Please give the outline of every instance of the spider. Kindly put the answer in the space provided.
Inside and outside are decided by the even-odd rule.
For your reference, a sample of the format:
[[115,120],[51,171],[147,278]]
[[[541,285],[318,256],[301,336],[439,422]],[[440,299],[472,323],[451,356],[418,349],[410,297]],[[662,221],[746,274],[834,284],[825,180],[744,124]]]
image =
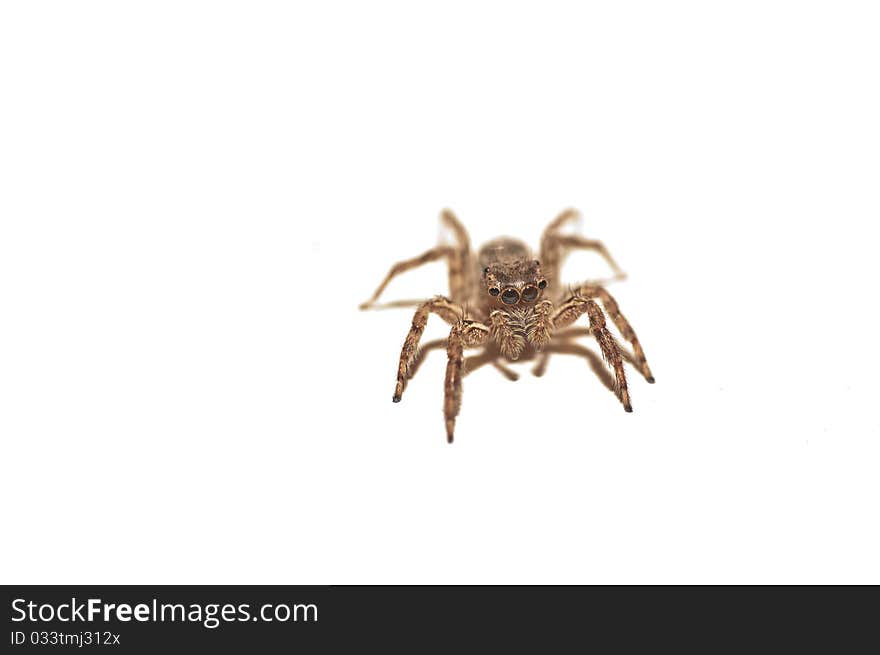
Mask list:
[[[434,247],[416,257],[395,263],[372,296],[360,309],[418,305],[400,354],[393,400],[399,403],[407,385],[430,350],[446,347],[448,361],[445,378],[444,413],[447,441],[452,444],[456,419],[460,409],[463,376],[489,363],[510,380],[516,380],[519,376],[504,363],[535,359],[533,375],[543,376],[551,352],[583,356],[606,387],[613,391],[627,412],[633,411],[622,361],[632,363],[650,384],[655,382],[637,336],[602,282],[586,282],[569,288],[560,284],[560,267],[566,255],[575,248],[598,252],[614,272],[614,279],[624,279],[623,273],[602,242],[559,231],[579,215],[573,208],[563,211],[544,230],[540,244],[540,259],[535,258],[526,244],[510,237],[497,238],[483,245],[474,257],[466,229],[449,209],[441,211],[441,221],[452,233],[455,244]],[[450,294],[423,301],[400,301],[377,306],[377,300],[394,276],[438,259],[447,261]],[[436,314],[451,326],[449,337],[418,346],[430,314]],[[632,354],[620,347],[606,326],[606,313],[632,347]],[[608,370],[596,354],[573,340],[591,334],[597,341]],[[589,328],[569,328],[582,314],[588,314]],[[465,349],[482,348],[481,353],[464,359]]]

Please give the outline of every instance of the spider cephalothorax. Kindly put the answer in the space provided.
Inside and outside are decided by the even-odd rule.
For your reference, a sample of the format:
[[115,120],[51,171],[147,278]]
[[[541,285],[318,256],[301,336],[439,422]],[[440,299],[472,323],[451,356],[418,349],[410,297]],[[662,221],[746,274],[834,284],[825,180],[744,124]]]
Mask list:
[[491,242],[482,248],[480,260],[484,288],[497,307],[533,304],[539,299],[548,283],[541,270],[540,261],[528,258],[528,251],[523,251],[525,245],[511,239],[502,239]]
[[[654,381],[638,339],[613,298],[600,283],[586,283],[566,292],[559,282],[559,270],[566,253],[575,248],[595,250],[605,259],[618,278],[624,275],[601,242],[558,232],[562,226],[578,215],[572,210],[564,211],[546,228],[542,237],[540,260],[535,258],[525,243],[505,236],[488,242],[473,257],[466,230],[449,210],[444,210],[441,219],[456,237],[457,245],[436,247],[415,258],[395,264],[370,300],[361,305],[362,310],[372,307],[392,278],[402,272],[431,261],[444,259],[448,262],[450,297],[438,296],[420,303],[401,351],[393,400],[397,403],[427,352],[444,346],[447,351],[444,410],[448,441],[453,441],[454,426],[461,400],[461,379],[468,373],[485,364],[491,364],[511,380],[519,379],[503,362],[537,358],[534,375],[542,375],[550,353],[576,354],[586,358],[605,385],[613,390],[627,411],[632,411],[623,364],[624,359],[635,365],[648,382]],[[428,343],[419,349],[419,341],[430,313],[435,313],[452,326],[448,338]],[[591,333],[600,347],[602,358],[611,367],[612,377],[594,352],[573,341],[577,338]],[[606,312],[633,350],[632,355],[620,347],[606,326]],[[589,329],[565,329],[584,313],[589,318]],[[483,347],[482,352],[465,360],[464,349]]]

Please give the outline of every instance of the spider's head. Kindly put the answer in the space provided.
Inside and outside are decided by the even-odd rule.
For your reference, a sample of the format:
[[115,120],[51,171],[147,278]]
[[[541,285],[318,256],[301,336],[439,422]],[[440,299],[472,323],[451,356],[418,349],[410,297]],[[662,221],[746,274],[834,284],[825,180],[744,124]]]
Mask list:
[[482,281],[487,293],[491,297],[490,304],[498,307],[534,304],[541,296],[548,283],[541,271],[540,262],[536,260],[526,259],[512,259],[512,260],[496,262],[485,267],[482,272]]

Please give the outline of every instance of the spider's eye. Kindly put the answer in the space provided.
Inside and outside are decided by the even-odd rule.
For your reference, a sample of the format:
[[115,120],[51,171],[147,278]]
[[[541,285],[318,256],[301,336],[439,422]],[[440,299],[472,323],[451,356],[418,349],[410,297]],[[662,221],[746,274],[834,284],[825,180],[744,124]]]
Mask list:
[[519,299],[519,293],[516,289],[508,288],[503,293],[501,297],[503,302],[508,305],[512,305],[517,303]]
[[538,288],[531,285],[527,285],[523,290],[522,294],[522,298],[526,301],[532,301],[536,299],[539,293]]
[[498,296],[500,292],[500,289],[496,287],[493,287],[489,288],[489,294],[492,296]]
[[483,274],[486,275],[489,273],[489,267],[485,267],[483,270]]
[[542,289],[546,288],[547,284],[547,280],[543,279],[538,282],[538,286],[541,290]]

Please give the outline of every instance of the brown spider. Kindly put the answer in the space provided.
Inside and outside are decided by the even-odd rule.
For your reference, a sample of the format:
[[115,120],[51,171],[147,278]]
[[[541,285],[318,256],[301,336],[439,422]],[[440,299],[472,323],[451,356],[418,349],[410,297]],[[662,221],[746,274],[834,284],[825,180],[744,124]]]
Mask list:
[[[586,358],[603,383],[616,394],[627,413],[632,411],[622,359],[636,366],[650,384],[654,381],[643,350],[630,324],[620,311],[615,300],[599,282],[587,282],[566,290],[558,280],[563,259],[573,249],[594,250],[604,258],[618,279],[626,277],[601,242],[570,234],[560,234],[559,229],[579,215],[571,209],[563,212],[547,226],[541,238],[540,260],[535,259],[527,246],[516,239],[504,237],[486,243],[474,257],[466,230],[450,210],[441,212],[441,220],[453,233],[457,244],[436,246],[417,257],[395,263],[370,299],[361,305],[361,309],[372,308],[392,278],[406,271],[432,261],[445,259],[448,265],[449,297],[438,296],[426,301],[388,303],[383,307],[419,305],[401,352],[393,401],[399,402],[406,386],[429,350],[446,347],[448,359],[445,380],[444,414],[448,441],[452,443],[456,417],[460,410],[463,376],[489,362],[510,380],[518,380],[518,374],[506,367],[502,361],[538,359],[532,372],[538,377],[544,373],[550,353],[576,354]],[[419,349],[419,341],[430,313],[435,313],[452,326],[448,338],[430,342]],[[598,342],[603,358],[613,371],[613,380],[595,353],[574,342],[574,338],[591,333]],[[607,328],[603,309],[611,318],[624,338],[633,346],[632,355],[621,348]],[[589,329],[565,329],[585,312],[589,320]],[[464,349],[483,347],[481,354],[464,359]]]

